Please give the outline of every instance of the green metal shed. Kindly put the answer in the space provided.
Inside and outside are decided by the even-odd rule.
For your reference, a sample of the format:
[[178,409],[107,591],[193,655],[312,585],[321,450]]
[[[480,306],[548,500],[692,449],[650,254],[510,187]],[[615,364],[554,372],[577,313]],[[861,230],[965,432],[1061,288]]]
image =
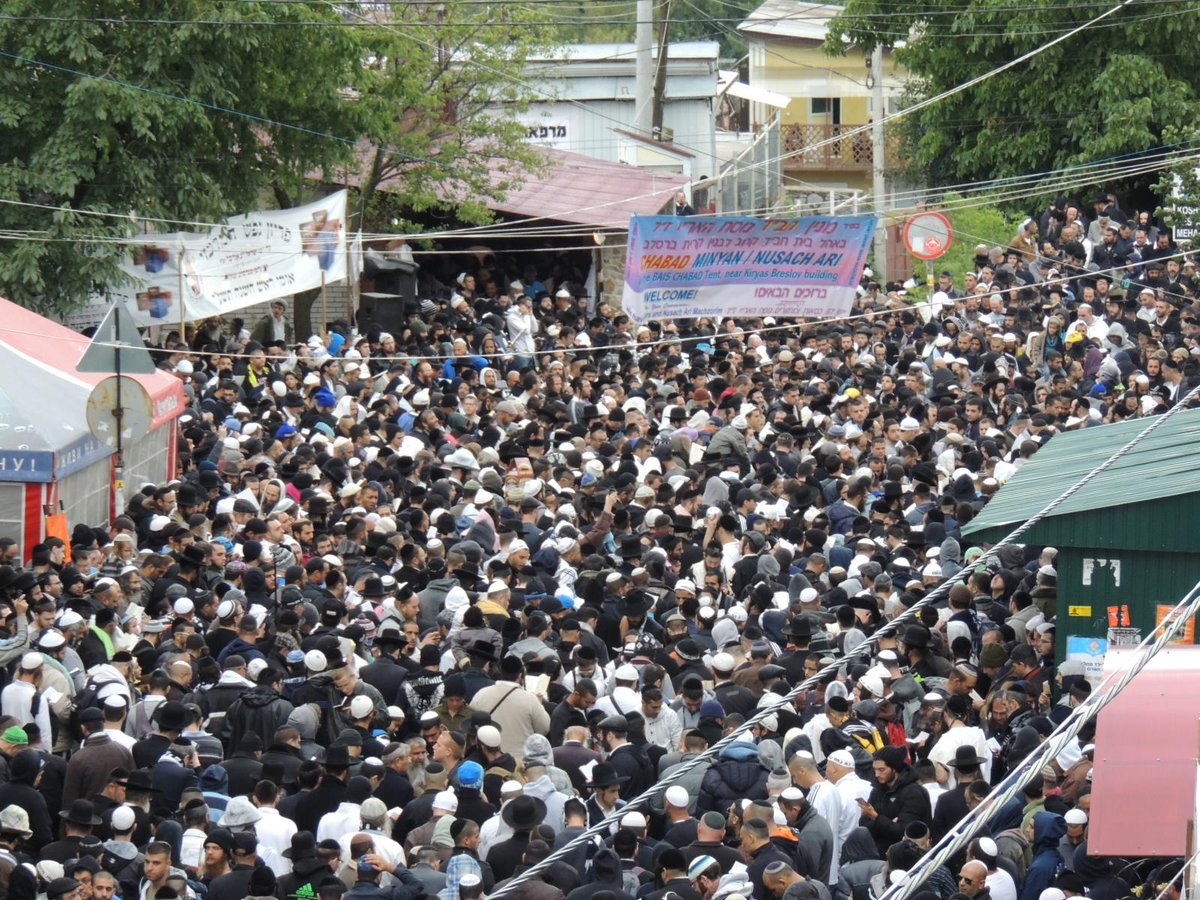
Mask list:
[[[1021,537],[1022,543],[1058,548],[1057,655],[1063,658],[1070,637],[1111,639],[1119,643],[1135,643],[1157,625],[1161,605],[1173,606],[1200,578],[1200,409],[1179,412]],[[1059,434],[1022,466],[962,532],[974,543],[995,543],[1116,452],[1150,424],[1146,418]],[[1110,626],[1132,629],[1109,633]],[[1195,643],[1194,632],[1186,643]]]

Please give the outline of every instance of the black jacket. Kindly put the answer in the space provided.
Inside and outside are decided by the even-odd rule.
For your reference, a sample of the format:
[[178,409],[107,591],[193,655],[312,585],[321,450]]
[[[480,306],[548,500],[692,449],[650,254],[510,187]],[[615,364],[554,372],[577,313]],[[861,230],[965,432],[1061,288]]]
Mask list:
[[735,800],[747,799],[756,800],[766,797],[766,782],[769,773],[759,760],[757,749],[754,745],[735,741],[723,750],[719,759],[705,773],[697,803],[697,814],[714,811],[724,814]]
[[385,772],[379,785],[374,792],[374,796],[381,800],[390,809],[397,807],[402,809],[414,800],[415,793],[409,778],[389,768]]
[[632,744],[623,744],[609,755],[608,761],[616,770],[619,776],[628,778],[627,782],[621,786],[620,792],[621,798],[626,800],[639,795],[654,783],[655,777],[654,767],[645,751]]
[[256,784],[262,777],[263,763],[249,751],[236,751],[227,759],[219,764],[227,771],[229,782],[228,792],[230,797],[251,794]]
[[870,831],[883,858],[891,845],[903,838],[904,832],[909,824],[919,821],[929,826],[933,825],[929,795],[919,783],[913,770],[906,765],[899,772],[894,786],[887,788],[877,784],[871,791],[868,802],[878,814],[873,820],[864,816],[861,823]]
[[407,676],[407,670],[393,658],[388,656],[380,656],[377,660],[364,668],[359,673],[361,679],[376,688],[382,696],[388,705],[396,704],[400,689]]
[[288,745],[271,744],[260,760],[264,776],[289,789],[294,789],[298,770],[304,760],[299,750]]
[[[276,730],[285,724],[294,706],[268,687],[256,687],[238,694],[226,710],[224,741],[227,752],[237,749],[242,738],[248,734],[257,734],[264,744],[273,740]],[[215,687],[209,693],[220,689]]]
[[316,834],[319,822],[322,816],[337,809],[346,796],[346,786],[345,782],[326,775],[313,791],[303,794],[297,802],[294,819],[299,830],[306,830]]

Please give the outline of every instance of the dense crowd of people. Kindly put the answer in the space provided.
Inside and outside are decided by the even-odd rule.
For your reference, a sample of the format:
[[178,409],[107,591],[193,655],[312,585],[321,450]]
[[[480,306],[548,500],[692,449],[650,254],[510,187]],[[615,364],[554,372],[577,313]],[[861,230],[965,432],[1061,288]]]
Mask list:
[[[1013,546],[988,559],[962,530],[1024,462],[1061,431],[1162,412],[1183,397],[1197,365],[1196,267],[1159,231],[1147,245],[1106,196],[1091,215],[1064,200],[1005,247],[980,249],[971,272],[942,274],[927,322],[896,284],[882,287],[865,272],[853,316],[830,322],[680,320],[635,326],[611,304],[590,300],[565,265],[509,271],[493,259],[459,276],[449,297],[422,300],[401,334],[334,327],[296,343],[285,302],[252,327],[209,320],[155,350],[186,391],[175,479],[140,487],[112,523],[74,523],[69,541],[1,542],[0,889],[12,900],[457,899],[501,895],[539,900],[867,900],[881,896],[1091,693],[1079,663],[1057,663],[1055,549]],[[1182,864],[1126,869],[1088,851],[1094,723],[917,890],[920,900],[1120,900],[1145,879],[1177,898]],[[948,590],[895,634],[879,629],[948,581]],[[791,689],[844,658],[844,664],[786,702]],[[648,804],[624,805],[665,779],[670,785]]]

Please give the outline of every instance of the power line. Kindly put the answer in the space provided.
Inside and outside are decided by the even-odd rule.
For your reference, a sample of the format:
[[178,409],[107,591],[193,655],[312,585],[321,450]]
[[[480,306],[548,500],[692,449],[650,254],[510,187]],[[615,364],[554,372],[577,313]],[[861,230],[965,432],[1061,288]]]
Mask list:
[[[684,763],[602,821],[588,828],[540,862],[529,867],[490,895],[490,900],[505,896],[536,874],[610,828],[629,812],[646,805],[669,786],[694,769],[715,757],[719,752],[769,715],[786,708],[797,698],[858,657],[863,656],[877,644],[881,636],[895,636],[901,624],[912,620],[918,612],[949,593],[953,581],[946,580],[918,602],[891,621],[852,651],[801,682],[778,701],[758,709],[740,728]],[[1132,450],[1176,412],[1200,394],[1198,385],[1175,406],[1111,455],[1095,469],[1082,477],[975,560],[979,564],[994,558],[999,550],[1010,545]],[[880,900],[903,900],[908,895],[893,888]],[[1180,627],[1187,619],[1179,615],[1167,626],[1172,629]],[[1198,593],[1193,603],[1200,607],[1200,583],[1192,591]],[[914,877],[914,886],[920,882]],[[1164,636],[1174,632],[1164,631]]]

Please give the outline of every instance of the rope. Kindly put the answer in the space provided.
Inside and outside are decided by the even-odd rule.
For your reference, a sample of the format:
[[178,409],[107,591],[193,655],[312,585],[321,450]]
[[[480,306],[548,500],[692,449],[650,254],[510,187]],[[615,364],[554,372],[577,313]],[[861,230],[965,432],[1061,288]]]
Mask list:
[[[558,860],[570,855],[573,850],[612,827],[627,813],[645,806],[668,787],[702,764],[717,756],[719,752],[769,715],[786,707],[805,692],[835,673],[848,662],[866,654],[881,638],[895,634],[903,624],[914,618],[918,611],[949,593],[954,582],[944,581],[919,602],[884,626],[852,652],[826,666],[813,676],[803,681],[778,701],[760,709],[744,723],[742,729],[720,740],[629,801],[625,806],[583,832],[564,846],[511,880],[490,896],[490,900],[507,895],[513,889]],[[1098,467],[1081,478],[976,560],[976,566],[995,557],[999,550],[1011,544],[1109,468],[1200,394],[1198,385],[1169,411],[1158,418],[1112,454]],[[898,898],[887,897],[880,900],[903,900]]]
[[969,842],[980,827],[1027,784],[1040,775],[1042,768],[1059,755],[1091,718],[1112,701],[1150,662],[1200,609],[1200,582],[1198,582],[1175,607],[1161,631],[1156,630],[1139,644],[1135,652],[1142,655],[1119,677],[1117,671],[1112,672],[1101,682],[1101,686],[1073,711],[1068,717],[1020,766],[1015,769],[975,808],[922,857],[919,863],[883,894],[880,900],[904,900],[917,890],[930,875]]
[[[642,350],[667,345],[690,343],[715,343],[734,334],[746,335],[747,329],[740,328],[730,334],[719,333],[706,337],[672,337],[640,342],[594,346],[574,346],[535,350],[527,354],[515,354],[510,350],[504,354],[492,354],[498,357],[532,356],[536,357],[605,352],[611,350]],[[877,321],[882,314],[877,311],[850,315],[759,327],[753,330],[754,335],[809,328],[865,320]],[[1076,277],[1094,278],[1132,270],[1145,266],[1147,262],[1138,262],[1081,273],[1077,276],[1071,276],[1045,281],[1028,287],[1060,287],[1068,284]],[[372,355],[365,363],[390,362],[413,363],[423,361],[437,362],[455,358],[442,355],[423,355],[398,354],[394,355]],[[235,359],[250,359],[253,354],[228,352],[206,353],[189,349],[183,351],[188,357],[202,359],[220,356]],[[77,340],[77,336],[34,335],[16,330],[0,327],[1,332],[72,341]],[[1155,262],[1187,258],[1192,251],[1180,251],[1155,258]],[[930,305],[930,301],[922,301],[894,311],[899,312],[915,310]],[[117,348],[129,346],[123,343],[92,341],[93,345]],[[483,355],[468,351],[467,356]],[[990,294],[978,295],[982,298],[989,298]],[[163,349],[147,346],[151,350]],[[324,362],[327,358],[311,362]]]

